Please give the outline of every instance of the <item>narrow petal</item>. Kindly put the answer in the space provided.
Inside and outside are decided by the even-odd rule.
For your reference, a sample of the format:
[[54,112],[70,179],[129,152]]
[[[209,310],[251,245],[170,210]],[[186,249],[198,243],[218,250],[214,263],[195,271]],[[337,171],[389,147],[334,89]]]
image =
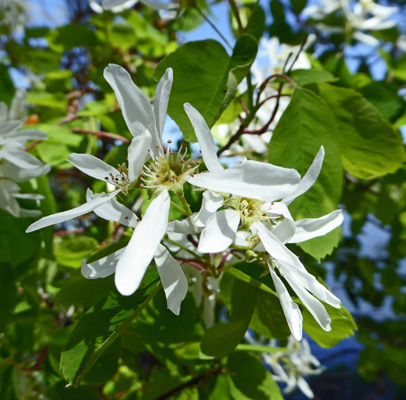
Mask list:
[[105,257],[91,263],[87,264],[85,260],[82,260],[81,267],[81,272],[83,276],[87,279],[93,279],[104,278],[111,275],[115,272],[117,263],[119,259],[125,250],[125,248],[123,248]]
[[0,136],[0,144],[4,144],[8,142],[16,141],[24,145],[27,141],[32,140],[45,140],[48,138],[47,134],[41,131],[37,130],[19,130],[21,131],[8,133]]
[[274,284],[286,319],[290,330],[294,338],[298,341],[302,340],[303,317],[297,304],[293,302],[288,292],[281,279],[277,275],[274,271],[272,266],[269,266],[270,274],[272,278]]
[[134,138],[129,146],[128,151],[128,176],[130,181],[133,182],[138,178],[142,170],[148,154],[148,149],[151,145],[151,135],[149,131],[145,131],[143,135]]
[[205,229],[202,231],[199,242],[198,251],[202,253],[217,253],[226,250],[234,240],[240,220],[240,215],[238,211],[232,210],[222,210],[217,212],[208,219]]
[[88,154],[80,154],[72,153],[69,157],[68,161],[74,166],[87,175],[105,182],[106,181],[106,177],[110,179],[112,174],[115,177],[121,175],[119,171],[105,162],[98,158]]
[[11,181],[3,179],[0,179],[0,208],[8,212],[12,215],[16,217],[20,217],[20,206],[15,198],[20,189],[18,185]]
[[123,116],[130,131],[134,137],[142,135],[147,130],[152,134],[152,146],[160,145],[160,141],[156,130],[154,113],[151,105],[143,93],[133,82],[129,73],[123,67],[113,64],[109,64],[104,71],[104,77],[110,85],[114,91],[122,112]]
[[168,2],[170,3],[161,2],[157,1],[145,0],[140,0],[140,2],[149,7],[158,10],[163,10],[177,8],[180,6],[176,3]]
[[182,220],[177,220],[171,221],[168,225],[167,232],[172,232],[184,234],[186,235],[191,234],[195,234],[199,233],[203,229],[201,228],[197,228],[194,224],[192,220],[192,217],[189,217]]
[[27,233],[49,226],[69,220],[85,214],[90,212],[104,203],[108,201],[118,194],[121,191],[117,190],[110,193],[101,195],[88,202],[85,203],[73,209],[65,211],[55,214],[44,217],[29,226],[26,231]]
[[323,146],[321,146],[312,163],[308,170],[301,180],[300,183],[295,192],[283,198],[283,202],[288,205],[295,199],[311,188],[316,181],[320,173],[325,155],[325,151]]
[[38,176],[46,175],[51,169],[51,164],[43,164],[38,160],[37,165],[30,168],[21,168],[17,165],[10,162],[6,160],[2,160],[1,171],[3,177],[8,178],[16,182],[24,182],[30,179],[40,177]]
[[296,282],[293,276],[289,274],[285,274],[286,279],[294,291],[300,299],[304,305],[313,316],[322,329],[326,331],[331,331],[331,319],[322,303],[314,297],[302,286]]
[[200,211],[194,215],[192,219],[195,226],[202,228],[206,225],[208,218],[216,212],[223,204],[223,196],[210,191],[205,191],[203,194],[202,203]]
[[282,198],[295,191],[300,181],[300,175],[295,169],[288,169],[261,162],[253,161],[246,161],[239,165],[222,171],[205,173],[201,173],[193,177],[188,179],[188,182],[196,186],[205,188],[220,193],[228,193],[240,196],[267,201],[274,201]]
[[160,80],[156,88],[154,99],[154,112],[156,124],[156,128],[159,136],[160,141],[162,141],[162,137],[167,111],[168,104],[173,81],[173,72],[172,68],[168,68],[165,73]]
[[0,158],[4,159],[17,166],[18,168],[25,169],[38,168],[36,167],[45,165],[35,157],[25,151],[13,148],[6,147],[0,150]]
[[310,399],[313,399],[314,397],[313,391],[311,389],[309,385],[306,381],[302,376],[299,376],[297,379],[297,383],[298,387],[302,392],[304,395]]
[[206,122],[201,114],[189,103],[185,103],[184,106],[185,111],[189,118],[192,124],[196,134],[200,147],[202,154],[202,156],[208,170],[211,172],[223,171],[223,168],[217,157],[216,150],[212,134]]
[[295,255],[271,232],[260,222],[256,222],[249,228],[252,230],[256,230],[266,250],[273,258],[278,260],[282,263],[288,263],[303,269],[307,272],[296,255]]
[[40,200],[44,199],[44,196],[40,194],[24,193],[18,193],[14,195],[14,197],[22,199],[35,200]]
[[[135,227],[138,223],[138,219],[135,213],[125,206],[114,199],[110,199],[110,200],[95,208],[93,211],[97,216],[106,220],[118,222],[123,225],[128,226]],[[87,191],[86,196],[87,203],[88,202],[102,195],[100,194],[94,194],[88,187]]]
[[289,241],[289,243],[297,243],[301,242],[317,237],[324,235],[328,233],[342,224],[343,220],[342,210],[337,210],[320,218],[312,219],[303,219],[296,222],[296,230],[293,236]]
[[187,293],[188,285],[187,279],[179,263],[175,260],[164,246],[159,245],[154,257],[154,258],[167,300],[167,306],[175,315],[179,315],[181,304]]
[[146,271],[165,233],[168,223],[168,219],[170,204],[170,198],[167,191],[162,191],[150,204],[143,218],[134,231],[131,239],[117,265],[115,277],[115,283],[118,290],[122,295],[131,295],[137,290]]

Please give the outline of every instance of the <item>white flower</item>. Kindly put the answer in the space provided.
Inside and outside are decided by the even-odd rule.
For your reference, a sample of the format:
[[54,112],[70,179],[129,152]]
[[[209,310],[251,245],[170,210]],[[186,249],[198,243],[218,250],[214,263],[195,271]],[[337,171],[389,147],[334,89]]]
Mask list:
[[[210,172],[189,178],[190,183],[213,191],[235,195],[226,199],[223,204],[226,208],[215,213],[207,220],[206,225],[201,234],[198,249],[201,253],[213,253],[225,251],[233,242],[241,246],[250,247],[256,251],[269,253],[267,260],[272,278],[279,296],[284,313],[293,336],[299,341],[302,336],[302,316],[298,306],[294,303],[280,278],[275,274],[274,267],[278,269],[316,320],[324,330],[329,331],[331,320],[324,307],[311,293],[336,308],[340,308],[340,301],[311,275],[306,270],[298,258],[286,247],[284,243],[299,243],[326,234],[340,225],[343,219],[341,211],[337,210],[320,218],[314,219],[304,219],[294,222],[287,207],[293,200],[307,191],[316,181],[320,172],[324,156],[324,147],[320,149],[309,169],[301,180],[297,171],[273,166],[274,165],[246,161],[238,166],[224,170],[217,158],[213,140],[209,143],[210,131],[203,118],[199,119],[190,106],[185,105],[185,109],[191,120],[200,143],[205,143],[205,147],[202,151],[203,158]],[[280,198],[282,202],[274,202]],[[247,233],[248,228],[253,234]],[[199,139],[206,136],[205,140]]]
[[396,26],[396,21],[389,19],[392,15],[398,11],[398,7],[394,7],[384,6],[377,4],[372,0],[362,0],[351,3],[347,0],[322,0],[320,4],[307,7],[302,14],[315,20],[322,20],[331,14],[336,12],[342,10],[347,23],[347,27],[330,26],[325,23],[321,23],[316,25],[319,30],[331,33],[339,33],[352,32],[353,38],[370,46],[375,47],[379,45],[379,40],[365,32],[371,31],[388,29]]
[[99,13],[99,14],[103,12],[103,9],[110,10],[114,13],[119,13],[134,6],[137,2],[139,0],[102,0],[101,4],[100,6],[100,1],[94,0],[89,0],[89,5],[94,12]]
[[296,341],[291,335],[288,340],[288,350],[285,352],[270,353],[272,354],[265,353],[262,355],[265,362],[271,367],[275,381],[285,383],[287,386],[283,389],[284,393],[292,393],[297,387],[309,398],[314,398],[314,395],[309,385],[303,377],[321,374],[325,369],[316,357],[311,354],[310,346],[305,338],[300,342]]
[[43,195],[33,194],[24,194],[20,193],[20,188],[16,183],[24,182],[31,179],[47,174],[52,167],[48,164],[44,164],[36,158],[24,150],[28,141],[33,140],[43,140],[47,139],[47,135],[43,132],[36,130],[20,130],[24,122],[26,112],[25,91],[21,90],[16,93],[9,111],[5,103],[0,103],[0,207],[16,217],[37,216],[41,214],[39,210],[26,210],[21,208],[17,200],[18,198],[22,199],[39,200],[43,199]]
[[[198,166],[192,159],[184,160],[188,149],[182,149],[176,154],[170,150],[169,141],[166,151],[161,144],[161,141],[173,77],[172,70],[168,69],[158,84],[155,94],[154,109],[139,88],[133,83],[129,74],[122,68],[116,65],[109,65],[105,70],[104,76],[114,90],[128,128],[134,137],[128,149],[128,167],[124,164],[117,169],[97,158],[86,154],[72,154],[69,160],[74,166],[90,176],[113,185],[117,189],[107,194],[95,194],[88,192],[86,203],[73,209],[45,217],[31,225],[26,232],[30,232],[51,225],[56,224],[92,211],[104,219],[117,221],[125,225],[135,227],[132,237],[126,248],[88,266],[84,265],[84,274],[90,278],[106,276],[115,271],[115,283],[119,292],[124,295],[130,295],[136,291],[153,257],[158,268],[168,301],[168,307],[177,315],[187,287],[186,279],[179,265],[160,243],[167,230],[170,204],[169,190],[173,192],[179,197],[183,196],[183,185],[191,177]],[[138,225],[133,214],[113,198],[118,194],[126,195],[136,186],[148,190],[151,196],[157,195],[150,205],[142,221]],[[201,212],[193,217],[194,229],[199,229],[199,224],[203,227],[206,210],[205,205]],[[144,164],[149,158],[153,158],[150,163]],[[189,219],[183,223],[189,225]],[[205,149],[205,143],[200,144]]]
[[133,186],[143,170],[145,161],[151,157],[158,157],[162,156],[161,140],[168,102],[173,79],[172,69],[168,69],[158,84],[155,95],[155,109],[153,110],[149,102],[139,88],[133,83],[129,74],[121,67],[111,64],[105,69],[104,76],[115,92],[129,129],[134,136],[128,149],[128,168],[124,164],[117,169],[107,164],[103,161],[91,155],[85,154],[71,154],[69,160],[78,169],[90,176],[113,185],[117,189],[109,193],[95,197],[84,204],[70,210],[44,217],[30,226],[26,231],[29,232],[69,220],[90,212],[111,199],[121,192],[126,195]]
[[[187,280],[179,264],[164,246],[160,244],[167,230],[170,199],[167,191],[162,191],[150,204],[141,222],[138,223],[138,219],[134,213],[126,207],[113,199],[96,208],[94,212],[100,217],[105,219],[119,222],[124,225],[135,228],[130,241],[126,247],[90,264],[82,260],[82,274],[85,278],[92,279],[103,278],[115,273],[115,283],[119,292],[124,295],[130,295],[137,290],[150,263],[154,258],[167,299],[168,308],[175,314],[179,315],[181,303],[187,292]],[[90,200],[99,197],[88,190],[87,197]]]

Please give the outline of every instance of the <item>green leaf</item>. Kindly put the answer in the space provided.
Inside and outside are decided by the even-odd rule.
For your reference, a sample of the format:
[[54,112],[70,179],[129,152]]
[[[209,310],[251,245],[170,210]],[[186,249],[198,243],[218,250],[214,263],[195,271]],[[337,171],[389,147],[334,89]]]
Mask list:
[[159,80],[167,68],[172,67],[174,72],[174,80],[168,110],[169,115],[173,118],[182,131],[186,140],[191,141],[196,141],[193,128],[183,108],[184,103],[189,102],[203,115],[209,127],[213,125],[234,97],[238,83],[244,78],[255,58],[258,46],[257,41],[250,35],[243,35],[237,41],[231,58],[221,44],[213,40],[190,42],[183,45],[174,52],[170,54],[161,61],[154,72],[154,79]]
[[13,310],[18,301],[17,294],[17,288],[14,281],[14,273],[11,264],[7,263],[0,263],[0,305],[1,303],[0,312],[0,332],[4,332],[7,326],[7,324],[13,313]]
[[65,110],[68,104],[68,102],[64,95],[61,93],[36,92],[35,92],[27,92],[27,101],[34,104],[41,106],[52,108],[56,108],[60,109]]
[[330,72],[324,70],[314,69],[293,69],[288,75],[299,85],[304,85],[309,83],[320,82],[327,82],[337,80]]
[[136,293],[128,297],[122,296],[116,291],[111,292],[107,297],[99,302],[88,311],[77,324],[71,336],[62,353],[61,360],[61,369],[64,376],[73,386],[77,386],[102,354],[108,348],[142,311],[161,286],[157,286],[159,279],[158,274],[155,268],[149,268],[146,273],[140,286]]
[[276,400],[283,400],[279,387],[273,379],[270,373],[259,360],[248,354],[239,352],[231,355],[228,360],[228,373],[229,371],[233,383],[232,394],[235,399]]
[[207,330],[201,342],[201,349],[203,353],[220,358],[227,356],[236,348],[243,338],[247,329],[255,306],[256,294],[256,288],[240,280],[235,280],[232,291],[232,306],[230,322],[226,324],[219,324]]
[[353,175],[359,178],[366,179],[382,176],[386,174],[395,172],[402,164],[406,158],[401,136],[374,106],[365,99],[362,95],[351,89],[337,87],[324,83],[311,86],[313,90],[323,99],[335,116],[339,133],[337,137],[341,152],[344,168]]
[[0,64],[0,101],[7,103],[9,106],[13,98],[15,91],[15,89],[12,81],[10,77],[8,67],[2,64]]
[[64,279],[64,283],[60,291],[55,295],[55,303],[68,309],[72,304],[76,307],[82,306],[89,307],[93,305],[98,301],[109,293],[114,287],[113,276],[102,279],[86,279],[83,277],[79,269],[71,272],[68,278]]
[[83,24],[74,24],[62,26],[52,31],[48,38],[49,44],[52,49],[59,52],[63,52],[71,49],[74,47],[79,47],[83,46],[88,47],[93,47],[99,44],[99,41],[95,32],[95,31],[90,28],[90,26]]
[[55,258],[58,263],[67,267],[80,268],[82,259],[86,259],[92,254],[94,250],[98,245],[97,240],[91,237],[72,234],[70,235],[58,236],[54,238]]
[[[325,147],[325,157],[321,172],[316,182],[307,192],[296,199],[289,207],[292,214],[295,219],[320,217],[335,210],[341,195],[343,176],[340,153],[337,138],[339,134],[336,128],[336,121],[332,112],[324,101],[314,93],[306,89],[296,87],[291,100],[274,131],[269,147],[269,162],[285,167],[294,168],[303,176],[311,164],[321,145]],[[306,242],[299,244],[303,249],[317,259],[321,259],[326,255],[331,253],[338,243],[339,234],[334,232],[319,238],[315,238],[310,245]]]
[[37,129],[44,132],[48,135],[48,141],[50,142],[61,143],[65,144],[69,146],[76,147],[80,146],[85,136],[78,134],[74,134],[67,128],[63,126],[58,126],[51,124],[41,124],[43,123],[29,126],[29,129]]
[[290,333],[279,299],[276,295],[272,295],[261,290],[258,290],[255,309],[250,324],[250,328],[256,332],[268,338],[285,339]]
[[[225,282],[228,274],[249,284],[260,290],[257,290],[255,308],[250,323],[249,328],[265,337],[270,338],[285,339],[290,333],[277,293],[269,287],[271,283],[268,275],[260,279],[260,277],[264,270],[259,264],[251,263],[244,263],[235,268],[230,268],[221,280]],[[224,299],[225,294],[222,286],[221,292]],[[228,303],[226,297],[224,302]],[[262,281],[257,280],[256,277]]]
[[[312,339],[322,347],[328,348],[333,347],[342,340],[353,335],[357,327],[351,315],[346,308],[342,307],[339,310],[327,304],[323,303],[332,321],[331,326],[331,331],[327,332],[322,329],[310,313],[305,307],[301,307],[303,318],[303,329]],[[301,303],[298,299],[297,303]]]
[[25,231],[29,225],[34,221],[29,218],[15,218],[8,213],[0,209],[0,218],[1,222],[0,227],[0,242],[2,245],[2,249],[0,253],[0,262],[7,262],[15,266],[17,266],[24,263],[27,264],[29,260],[35,258],[39,254],[41,247],[40,232],[34,232],[26,235]]

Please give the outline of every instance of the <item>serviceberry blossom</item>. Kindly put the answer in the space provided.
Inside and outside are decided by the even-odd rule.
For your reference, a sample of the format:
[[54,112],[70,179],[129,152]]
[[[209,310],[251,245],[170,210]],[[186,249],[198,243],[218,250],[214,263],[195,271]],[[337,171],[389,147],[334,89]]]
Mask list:
[[38,216],[42,213],[38,210],[29,210],[21,208],[17,199],[26,199],[38,201],[43,199],[43,195],[27,193],[20,193],[21,189],[17,184],[47,174],[52,167],[48,164],[44,164],[25,150],[27,142],[31,140],[46,140],[47,136],[45,133],[37,130],[20,130],[25,121],[26,109],[25,91],[21,90],[16,93],[9,110],[5,103],[0,103],[0,208],[5,210],[15,217],[25,217]]
[[[197,171],[200,162],[192,158],[187,158],[187,149],[183,145],[177,153],[170,149],[171,141],[164,147],[161,143],[167,109],[173,78],[172,70],[168,69],[158,84],[156,89],[153,108],[143,93],[133,82],[129,74],[122,67],[110,64],[105,70],[104,76],[113,89],[128,127],[134,137],[128,148],[128,166],[124,163],[115,168],[94,156],[86,154],[72,154],[69,159],[72,164],[87,175],[105,182],[113,186],[115,190],[105,194],[87,192],[87,202],[73,209],[45,217],[30,226],[28,232],[66,221],[92,211],[105,219],[119,222],[134,229],[131,239],[126,248],[92,264],[83,266],[84,275],[90,278],[102,277],[115,272],[115,283],[119,292],[124,295],[131,295],[138,289],[144,273],[154,258],[168,299],[168,307],[177,314],[187,289],[186,279],[179,265],[160,243],[167,231],[169,211],[171,202],[169,191],[181,200],[187,215],[193,216],[189,206],[184,199],[183,186]],[[118,195],[127,196],[134,188],[140,188],[148,192],[149,197],[153,199],[142,220],[138,224],[136,216],[113,198]],[[195,216],[196,229],[203,229],[206,210],[204,205],[201,213]],[[206,151],[208,145],[201,142],[202,152]],[[190,106],[197,118],[202,119],[199,113]],[[172,227],[171,232],[177,232]]]
[[[378,46],[380,42],[369,33],[372,31],[385,30],[396,26],[396,21],[390,18],[399,10],[398,7],[393,7],[376,4],[374,0],[362,0],[358,1],[338,0],[323,0],[317,5],[312,5],[304,9],[302,15],[312,19],[322,21],[315,26],[320,32],[335,33],[343,33],[352,35],[353,38],[358,41],[374,47]],[[346,27],[330,25],[324,20],[329,16],[337,12],[342,12],[346,21]]]
[[289,212],[288,205],[295,199],[307,191],[316,181],[319,175],[324,157],[324,148],[321,147],[307,173],[301,178],[297,171],[253,161],[246,161],[235,167],[224,169],[217,159],[214,143],[209,129],[203,118],[199,118],[186,104],[185,109],[191,120],[200,143],[205,143],[206,147],[202,154],[209,172],[199,174],[188,179],[191,184],[222,194],[224,199],[221,210],[211,215],[201,233],[198,248],[200,253],[216,253],[226,251],[232,244],[261,253],[263,261],[267,264],[281,303],[282,308],[293,336],[299,341],[302,337],[302,317],[299,307],[291,298],[281,279],[276,274],[275,269],[285,278],[300,299],[322,328],[327,331],[331,330],[331,321],[323,304],[312,295],[336,308],[340,308],[340,302],[326,287],[319,283],[315,277],[308,273],[298,258],[284,244],[289,243],[299,243],[325,234],[340,226],[343,220],[341,209],[319,218],[313,219],[303,219],[295,222]]
[[[288,339],[287,351],[272,353],[263,353],[264,362],[269,365],[272,371],[272,375],[275,381],[287,384],[283,391],[286,394],[291,393],[298,388],[308,398],[313,399],[314,395],[312,390],[305,378],[309,376],[316,376],[321,374],[326,369],[320,363],[318,359],[312,354],[308,341],[304,339],[300,342],[296,341],[291,335]],[[271,340],[270,346],[275,345]]]

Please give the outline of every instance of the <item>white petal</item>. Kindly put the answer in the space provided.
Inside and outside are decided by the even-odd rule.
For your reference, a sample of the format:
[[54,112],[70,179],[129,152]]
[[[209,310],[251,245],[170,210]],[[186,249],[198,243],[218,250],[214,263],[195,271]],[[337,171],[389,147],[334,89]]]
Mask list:
[[0,144],[4,144],[8,142],[16,141],[20,143],[24,146],[27,141],[32,140],[45,140],[49,137],[44,132],[37,130],[19,130],[21,131],[8,133],[0,136]]
[[4,159],[15,165],[19,168],[24,169],[28,169],[35,168],[39,166],[43,166],[44,164],[36,158],[30,154],[22,150],[7,147],[0,150],[0,158]]
[[22,199],[35,200],[40,200],[44,199],[44,196],[39,194],[23,193],[18,193],[14,195],[14,197]]
[[35,210],[29,209],[31,210],[20,208],[20,217],[25,217],[34,218],[38,217],[42,215],[42,212],[39,210]]
[[287,263],[304,269],[297,256],[292,253],[281,241],[260,222],[256,222],[249,228],[253,231],[256,230],[267,252],[274,258],[278,260],[282,263]]
[[293,302],[286,288],[281,280],[274,271],[272,266],[269,266],[270,273],[276,289],[282,308],[290,330],[294,338],[299,342],[302,338],[302,331],[303,319],[299,308],[297,304]]
[[[28,180],[34,178],[47,174],[51,168],[51,164],[44,164],[34,157],[29,154],[27,155],[33,158],[33,164],[31,168],[21,168],[17,165],[10,162],[6,160],[2,160],[1,169],[1,174],[5,177],[10,179],[16,182],[23,182]],[[36,161],[34,164],[34,159]]]
[[191,234],[195,234],[200,233],[200,232],[202,228],[197,228],[194,224],[192,220],[192,217],[189,217],[182,220],[177,220],[171,221],[168,225],[167,232],[171,232],[184,234],[186,235]]
[[156,88],[154,99],[154,112],[156,124],[157,131],[161,142],[162,138],[167,111],[168,104],[173,81],[173,72],[172,68],[168,68],[165,73],[160,80]]
[[295,191],[300,181],[300,175],[296,170],[284,168],[261,162],[251,161],[246,161],[238,166],[217,172],[201,173],[193,177],[188,179],[188,182],[196,186],[205,188],[220,193],[228,193],[240,196],[267,201],[274,201],[282,198]]
[[156,129],[154,113],[151,105],[143,93],[133,82],[128,72],[123,68],[114,64],[109,64],[104,71],[104,77],[110,85],[114,91],[122,112],[123,116],[130,131],[134,137],[141,135],[147,130],[152,134],[152,147],[154,148],[156,144],[160,145],[160,141]]
[[0,208],[8,212],[12,215],[16,217],[20,217],[20,213],[21,209],[16,199],[15,198],[20,189],[18,185],[11,181],[3,179],[0,179]]
[[192,124],[196,134],[200,147],[203,159],[206,165],[207,169],[211,172],[223,171],[223,168],[217,157],[216,150],[212,134],[206,122],[201,114],[189,103],[185,103],[184,106],[185,111],[189,118]]
[[92,10],[97,13],[100,14],[103,12],[103,7],[94,0],[89,0],[89,5]]
[[130,8],[137,3],[138,0],[103,0],[102,4],[105,9],[110,10],[115,13],[118,13]]
[[68,161],[77,168],[84,173],[92,177],[100,180],[106,182],[106,177],[111,179],[111,174],[115,177],[121,175],[119,171],[105,162],[98,158],[88,154],[80,154],[72,153],[69,157]]
[[276,226],[271,229],[273,234],[283,243],[287,242],[293,237],[296,228],[295,223],[286,204],[282,202],[274,202],[270,203],[266,203],[260,208],[268,212],[272,216],[284,216],[283,220],[279,222]]
[[137,290],[146,271],[165,233],[168,223],[168,219],[170,204],[170,199],[167,191],[162,191],[150,204],[143,218],[134,231],[131,239],[117,265],[115,277],[115,283],[118,290],[122,295],[131,295]]
[[88,202],[85,203],[73,209],[51,215],[42,218],[29,226],[26,231],[28,233],[42,228],[69,220],[93,211],[96,208],[111,199],[121,191],[117,190],[110,193],[101,195]]
[[196,227],[202,228],[206,225],[208,218],[216,212],[223,204],[223,196],[217,194],[210,191],[205,191],[203,194],[202,203],[200,211],[192,217],[193,222]]
[[188,287],[188,283],[185,275],[179,263],[175,260],[164,246],[160,245],[155,253],[154,258],[167,300],[167,306],[175,315],[179,315],[181,304],[187,293]]
[[180,6],[176,3],[168,2],[170,3],[161,2],[157,1],[145,0],[140,0],[140,2],[149,7],[158,10],[163,10],[177,8]]
[[232,210],[222,210],[217,212],[208,219],[207,224],[201,234],[199,242],[198,251],[202,253],[217,253],[226,250],[234,240],[240,220],[240,215],[238,211]]
[[17,137],[19,134],[20,133],[16,131],[21,127],[22,123],[21,121],[2,121],[2,122],[0,125],[0,137],[3,137],[4,134],[11,133],[15,134]]
[[325,154],[324,148],[325,147],[321,146],[312,163],[308,170],[301,180],[299,185],[295,192],[283,198],[283,202],[288,205],[295,199],[307,191],[316,181],[320,173],[322,166]]
[[144,134],[133,139],[130,144],[128,150],[128,175],[130,182],[134,182],[140,175],[147,157],[148,153],[148,149],[151,145],[151,135],[149,131],[145,131]]
[[311,399],[315,398],[314,397],[314,395],[309,385],[306,381],[302,376],[299,376],[297,379],[297,384],[299,388],[305,396]]
[[[138,223],[138,219],[135,213],[131,210],[125,206],[114,199],[112,199],[95,208],[93,211],[97,216],[106,220],[118,222],[123,225],[128,226],[135,227]],[[88,187],[86,195],[86,199],[88,202],[102,195],[98,194],[94,194]]]
[[331,319],[322,303],[314,297],[301,285],[289,274],[285,274],[286,279],[294,291],[300,299],[304,305],[313,316],[322,329],[326,331],[331,331]]
[[343,220],[342,210],[337,210],[320,218],[312,219],[303,219],[296,222],[296,230],[294,235],[289,241],[289,243],[297,243],[301,242],[320,236],[324,235],[328,233],[342,224]]
[[125,248],[123,248],[105,257],[91,263],[87,264],[85,260],[82,260],[81,267],[81,272],[83,276],[87,279],[93,279],[104,278],[111,275],[115,272],[118,261],[120,257],[124,252]]

